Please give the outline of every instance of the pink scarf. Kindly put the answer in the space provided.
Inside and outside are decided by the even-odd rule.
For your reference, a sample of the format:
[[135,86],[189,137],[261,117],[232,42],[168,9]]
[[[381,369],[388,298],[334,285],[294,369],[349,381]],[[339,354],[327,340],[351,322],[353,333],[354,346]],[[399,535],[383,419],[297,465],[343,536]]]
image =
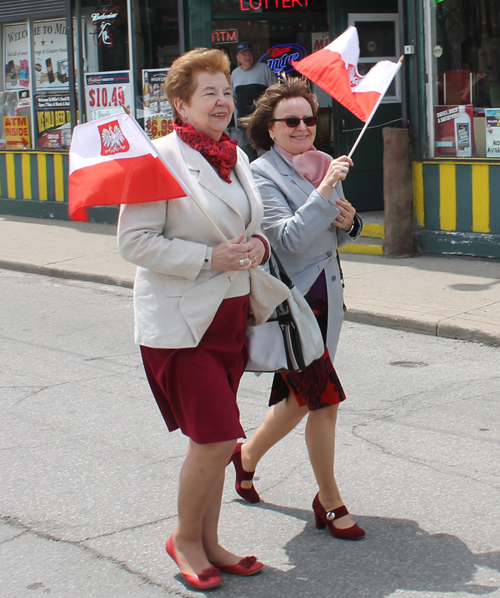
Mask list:
[[300,154],[292,154],[276,144],[276,148],[290,165],[294,168],[301,178],[309,180],[316,189],[323,179],[328,169],[331,159],[330,157],[320,152],[313,146],[308,150]]

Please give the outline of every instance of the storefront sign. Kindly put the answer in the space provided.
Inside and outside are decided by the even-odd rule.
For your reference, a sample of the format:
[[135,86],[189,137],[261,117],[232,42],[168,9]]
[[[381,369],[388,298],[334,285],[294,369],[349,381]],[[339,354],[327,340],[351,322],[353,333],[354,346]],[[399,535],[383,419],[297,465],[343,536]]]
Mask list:
[[260,12],[264,9],[274,10],[281,9],[308,8],[308,0],[240,0],[240,11],[253,11]]
[[12,117],[4,116],[3,119],[5,144],[7,149],[20,148],[24,149],[30,146],[30,141],[29,120],[28,116],[18,116]]
[[43,94],[35,95],[35,103],[37,134],[37,148],[42,149],[68,149],[71,141],[71,128],[70,95],[65,93],[55,95]]
[[435,157],[473,157],[473,107],[470,105],[454,106],[449,105],[445,106],[435,106]]
[[94,42],[96,46],[102,45],[109,47],[113,47],[113,36],[111,30],[119,14],[119,7],[116,7],[107,11],[97,11],[91,14],[91,20],[95,27],[94,34]]
[[277,74],[284,73],[289,73],[295,70],[290,63],[293,60],[298,61],[304,58],[307,54],[305,48],[300,45],[291,43],[289,44],[283,44],[274,46],[267,51],[259,60],[259,62],[266,62],[269,68]]
[[500,110],[496,109],[485,109],[486,131],[486,157],[500,158]]
[[222,30],[212,31],[212,43],[238,43],[238,29],[228,29],[226,30]]
[[130,75],[129,71],[123,71],[114,73],[106,72],[85,74],[85,95],[87,114],[88,120],[94,120],[123,112],[122,106],[129,108],[132,104],[132,90],[130,82]]
[[148,136],[153,139],[165,136],[172,131],[172,111],[164,92],[164,83],[169,69],[142,70],[143,82],[144,123],[144,128]]
[[323,32],[317,32],[311,33],[311,39],[312,53],[324,48],[329,44],[329,34],[328,30]]

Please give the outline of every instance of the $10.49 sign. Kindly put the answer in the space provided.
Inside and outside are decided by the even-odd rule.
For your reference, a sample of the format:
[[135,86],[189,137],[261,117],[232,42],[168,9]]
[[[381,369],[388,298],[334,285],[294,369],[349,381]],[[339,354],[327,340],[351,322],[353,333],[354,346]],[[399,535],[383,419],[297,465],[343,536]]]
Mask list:
[[131,96],[132,92],[129,71],[111,73],[107,72],[86,74],[85,79],[85,91],[87,114],[88,120],[94,120],[123,112],[122,106],[131,107]]

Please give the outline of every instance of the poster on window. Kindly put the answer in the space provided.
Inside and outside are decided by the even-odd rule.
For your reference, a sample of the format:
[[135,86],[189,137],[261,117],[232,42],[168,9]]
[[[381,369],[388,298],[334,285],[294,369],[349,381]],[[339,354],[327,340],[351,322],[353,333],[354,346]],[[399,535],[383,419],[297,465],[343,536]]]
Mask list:
[[171,108],[164,91],[164,83],[169,69],[151,69],[142,71],[143,83],[143,99],[144,121],[144,128],[149,138],[153,139],[165,136],[172,131],[172,121],[173,117]]
[[37,137],[37,148],[49,150],[64,150],[69,148],[71,141],[71,127],[70,98],[69,93],[62,92],[53,94],[39,94],[35,95],[35,114]]
[[130,75],[129,71],[121,71],[117,72],[104,72],[90,73],[85,75],[85,96],[87,116],[87,120],[95,120],[109,116],[118,113],[123,113],[123,105],[130,110],[132,103],[132,87],[130,81]]
[[485,111],[486,137],[486,157],[500,158],[500,109],[486,109]]
[[66,20],[63,18],[33,22],[33,29],[34,51],[35,59],[34,72],[36,88],[37,91],[60,89],[69,89],[69,78],[67,44],[66,29]]
[[3,25],[3,42],[4,70],[4,78],[5,90],[12,90],[27,89],[30,83],[28,29],[26,22],[21,24],[7,24]]
[[0,91],[0,149],[29,149],[31,146],[31,135],[26,133],[26,122],[29,133],[31,131],[30,100],[30,95],[29,90],[25,89]]
[[473,124],[473,105],[444,105],[435,107],[435,157],[458,157],[467,158],[473,156],[473,141],[474,137]]

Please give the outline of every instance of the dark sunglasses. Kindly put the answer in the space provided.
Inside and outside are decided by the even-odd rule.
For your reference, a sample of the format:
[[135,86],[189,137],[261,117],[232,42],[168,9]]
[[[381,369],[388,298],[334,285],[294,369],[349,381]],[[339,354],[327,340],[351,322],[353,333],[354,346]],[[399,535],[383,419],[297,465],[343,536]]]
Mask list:
[[310,116],[302,118],[292,117],[288,117],[281,119],[271,119],[270,123],[271,122],[276,122],[280,121],[285,122],[286,126],[290,128],[297,128],[302,120],[307,127],[312,127],[317,125],[318,120],[318,116]]

